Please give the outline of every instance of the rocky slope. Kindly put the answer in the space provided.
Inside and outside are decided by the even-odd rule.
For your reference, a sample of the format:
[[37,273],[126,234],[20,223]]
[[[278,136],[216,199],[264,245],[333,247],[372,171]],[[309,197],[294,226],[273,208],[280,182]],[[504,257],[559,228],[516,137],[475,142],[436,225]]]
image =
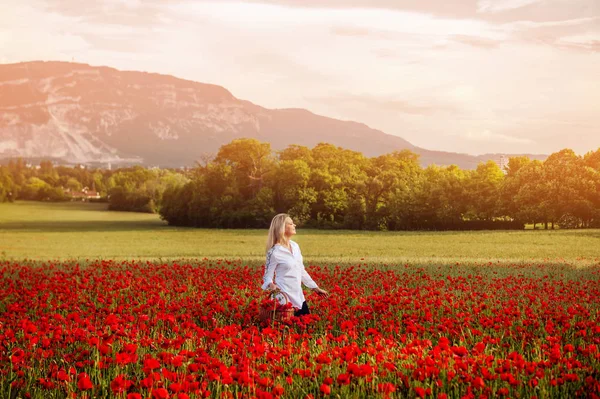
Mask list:
[[400,137],[389,135],[360,123],[343,121],[317,115],[302,109],[267,109],[235,97],[223,87],[180,79],[170,76],[143,72],[121,71],[112,68],[62,62],[29,62],[14,64],[0,65],[0,158],[19,157],[30,159],[49,158],[71,163],[119,164],[136,163],[174,167],[191,166],[205,154],[214,154],[220,146],[236,138],[251,137],[271,143],[274,149],[281,149],[292,143],[312,147],[320,142],[326,142],[374,156],[396,150],[409,149],[421,154],[423,164],[457,164],[464,168],[474,168],[479,161],[496,157],[492,155],[480,157],[424,150],[416,147]]

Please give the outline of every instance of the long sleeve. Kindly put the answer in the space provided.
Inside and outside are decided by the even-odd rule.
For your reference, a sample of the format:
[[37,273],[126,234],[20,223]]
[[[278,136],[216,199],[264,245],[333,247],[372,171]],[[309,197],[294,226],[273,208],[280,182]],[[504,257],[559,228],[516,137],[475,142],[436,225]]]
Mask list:
[[265,267],[265,271],[263,277],[263,285],[260,287],[265,291],[273,281],[275,270],[277,263],[276,257],[274,254],[274,247],[267,252]]
[[311,277],[305,269],[303,264],[302,266],[302,274],[301,279],[302,277],[302,283],[307,287],[311,289],[317,288],[318,286]]
[[301,279],[302,283],[307,287],[311,289],[317,288],[319,286],[314,281],[312,278],[305,269],[305,267],[303,263],[303,259],[299,246],[296,246],[300,260],[300,264],[302,268]]

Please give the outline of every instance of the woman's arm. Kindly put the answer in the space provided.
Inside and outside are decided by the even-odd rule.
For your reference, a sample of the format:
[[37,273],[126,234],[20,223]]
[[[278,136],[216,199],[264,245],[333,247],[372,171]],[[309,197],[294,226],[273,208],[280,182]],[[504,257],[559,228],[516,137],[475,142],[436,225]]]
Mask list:
[[301,267],[301,282],[307,287],[311,289],[315,289],[319,287],[316,283],[308,273],[305,269],[305,267],[303,263],[303,259],[299,245],[298,246],[295,242],[291,245],[294,245],[294,249],[297,253],[297,257],[299,258]]
[[301,280],[303,284],[307,287],[311,289],[315,289],[319,287],[316,283],[308,273],[305,269],[303,263],[302,265],[302,269]]
[[328,292],[318,287],[317,283],[315,282],[306,270],[304,265],[302,256],[298,245],[297,250],[301,260],[301,265],[302,269],[301,280],[303,284],[307,287],[311,289],[319,295],[327,297],[329,294]]
[[272,290],[278,288],[273,281],[275,270],[277,263],[276,255],[274,253],[275,248],[271,248],[267,253],[265,265],[265,271],[263,277],[263,283],[261,287],[264,290]]
[[328,292],[318,287],[318,286],[304,268],[304,265],[302,264],[303,271],[302,274],[302,283],[313,291],[322,296],[326,297],[330,296]]

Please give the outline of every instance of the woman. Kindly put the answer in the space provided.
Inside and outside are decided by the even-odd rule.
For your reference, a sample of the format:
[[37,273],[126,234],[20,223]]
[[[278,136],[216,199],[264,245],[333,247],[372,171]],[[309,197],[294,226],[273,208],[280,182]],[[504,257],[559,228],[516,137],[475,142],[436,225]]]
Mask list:
[[302,256],[298,244],[290,239],[296,232],[295,225],[289,215],[281,213],[275,216],[271,223],[267,240],[267,251],[262,290],[280,290],[288,296],[294,308],[296,308],[295,316],[310,314],[301,285],[302,283],[321,296],[328,297],[328,292],[318,287],[305,269]]

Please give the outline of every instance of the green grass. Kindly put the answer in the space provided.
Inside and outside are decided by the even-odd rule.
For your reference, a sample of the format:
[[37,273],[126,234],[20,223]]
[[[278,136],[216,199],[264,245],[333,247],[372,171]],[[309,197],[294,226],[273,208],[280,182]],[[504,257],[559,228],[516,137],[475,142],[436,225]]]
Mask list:
[[[242,258],[247,261],[263,259],[266,230],[221,230],[168,227],[157,215],[108,211],[105,204],[17,202],[0,204],[0,258],[41,260],[56,259],[132,259],[229,258]],[[502,262],[532,262],[565,263],[581,266],[600,264],[600,230],[567,230],[545,231],[541,230],[462,232],[379,232],[311,230],[299,228],[295,239],[301,246],[306,262],[346,263],[350,262],[431,264]]]

